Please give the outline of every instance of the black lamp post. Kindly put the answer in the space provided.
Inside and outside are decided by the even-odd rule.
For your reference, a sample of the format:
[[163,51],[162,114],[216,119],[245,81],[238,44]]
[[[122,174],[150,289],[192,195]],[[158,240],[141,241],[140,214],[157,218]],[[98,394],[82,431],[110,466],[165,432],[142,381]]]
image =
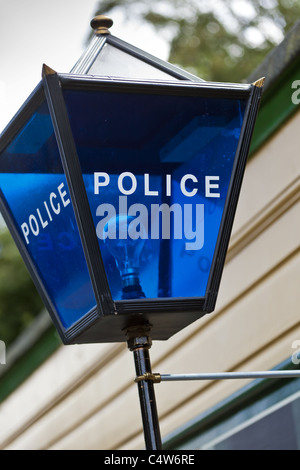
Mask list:
[[149,353],[152,340],[165,340],[188,325],[214,309],[248,152],[261,94],[263,80],[252,84],[207,83],[108,34],[109,20],[100,16],[91,23],[97,32],[90,47],[69,74],[59,74],[44,64],[41,82],[0,137],[0,209],[64,344],[126,341],[135,358],[137,377],[145,377],[138,382],[147,449],[160,449],[161,445]]

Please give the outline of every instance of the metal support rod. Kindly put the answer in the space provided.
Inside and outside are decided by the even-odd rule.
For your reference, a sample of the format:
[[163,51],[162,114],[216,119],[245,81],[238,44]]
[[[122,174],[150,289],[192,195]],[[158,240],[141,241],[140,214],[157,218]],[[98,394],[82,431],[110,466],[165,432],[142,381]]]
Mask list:
[[[161,450],[162,446],[156,402],[153,382],[142,379],[138,383],[138,388],[143,425],[146,450]],[[144,374],[151,374],[151,365],[149,351],[152,343],[150,338],[147,336],[136,336],[128,339],[128,347],[133,352],[136,372],[137,376],[144,376]]]
[[160,374],[160,382],[167,381],[175,381],[198,380],[207,380],[230,379],[244,379],[267,378],[265,379],[274,378],[287,378],[300,377],[300,370],[292,370],[286,371],[280,370],[282,371],[267,371],[245,372],[225,372],[221,373],[183,374]]

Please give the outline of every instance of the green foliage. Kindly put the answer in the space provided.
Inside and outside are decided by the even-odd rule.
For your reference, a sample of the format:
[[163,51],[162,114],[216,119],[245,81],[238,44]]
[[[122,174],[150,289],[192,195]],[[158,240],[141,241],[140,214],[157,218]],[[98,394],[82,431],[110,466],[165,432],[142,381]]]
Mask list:
[[186,69],[206,80],[217,81],[240,82],[250,75],[265,57],[283,38],[286,33],[300,17],[300,0],[157,0],[104,0],[99,2],[99,7],[96,14],[106,14],[114,18],[114,12],[121,11],[128,21],[132,19],[150,23],[156,27],[161,35],[171,36],[169,61]]
[[7,230],[0,231],[0,339],[8,345],[29,325],[34,318],[41,310],[43,305],[21,257],[11,236]]

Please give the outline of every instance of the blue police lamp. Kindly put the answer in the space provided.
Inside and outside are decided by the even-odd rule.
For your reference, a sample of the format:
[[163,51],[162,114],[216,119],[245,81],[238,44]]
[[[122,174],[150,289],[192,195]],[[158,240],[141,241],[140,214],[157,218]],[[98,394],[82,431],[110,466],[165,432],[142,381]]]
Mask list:
[[[155,340],[165,340],[198,319],[214,310],[253,130],[262,91],[263,79],[251,84],[217,83],[204,81],[172,65],[155,58],[109,34],[111,20],[100,16],[91,21],[96,33],[89,47],[69,74],[59,74],[44,64],[40,82],[0,137],[0,210],[64,344],[73,344],[127,341],[133,351],[148,350],[151,343],[143,335]],[[160,435],[153,444],[151,428],[145,442],[152,448],[160,447]],[[146,362],[145,357],[137,359],[136,371],[141,371],[140,365]]]
[[[205,314],[214,311],[223,266],[262,88],[260,82],[253,84],[234,84],[205,82],[149,56],[107,34],[100,33],[94,40],[98,45],[88,73],[74,73],[88,62],[84,56],[71,74],[59,74],[44,65],[42,80],[0,137],[0,197],[1,211],[42,298],[65,344],[78,343],[124,341],[124,332],[132,325],[143,323],[150,325],[152,339],[164,340]],[[107,77],[108,54],[120,56],[139,65],[141,78]],[[104,57],[104,75],[92,75],[95,67],[99,74],[102,53]],[[151,80],[142,76],[150,70],[159,77]]]

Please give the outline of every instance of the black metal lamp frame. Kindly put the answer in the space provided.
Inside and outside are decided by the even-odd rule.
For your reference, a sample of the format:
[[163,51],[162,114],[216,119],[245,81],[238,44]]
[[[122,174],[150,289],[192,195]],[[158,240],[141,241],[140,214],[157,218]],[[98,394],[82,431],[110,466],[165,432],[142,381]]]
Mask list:
[[[153,339],[166,339],[195,320],[214,309],[240,189],[262,89],[258,84],[246,85],[214,84],[213,83],[184,81],[154,84],[146,81],[110,80],[84,76],[66,75],[59,75],[48,67],[43,66],[43,80],[0,138],[0,152],[4,149],[22,127],[31,114],[46,97],[61,158],[68,185],[97,304],[96,308],[87,314],[73,326],[65,331],[55,311],[54,307],[24,246],[4,198],[0,196],[0,209],[41,296],[62,339],[65,344],[97,342],[127,341],[129,349],[133,352],[138,383],[146,449],[161,449],[161,441],[149,352]],[[205,297],[181,299],[140,299],[114,302],[111,295],[94,226],[71,128],[61,88],[83,89],[117,89],[121,90],[125,89],[130,92],[144,91],[187,94],[195,92],[217,97],[249,98],[236,156],[229,190],[216,248],[211,272]]]
[[[64,328],[34,264],[14,223],[13,217],[0,188],[0,210],[28,269],[42,299],[64,344],[127,341],[128,348],[133,352],[138,385],[146,449],[158,450],[162,448],[154,389],[156,375],[152,373],[149,352],[153,339],[165,340],[205,314],[214,310],[245,167],[252,134],[261,96],[263,80],[250,85],[225,84],[205,82],[189,73],[157,59],[115,37],[107,36],[98,39],[98,47],[107,43],[165,72],[179,81],[152,82],[145,80],[108,79],[83,75],[74,75],[87,73],[91,63],[87,56],[75,66],[71,74],[58,74],[47,66],[43,67],[42,80],[16,116],[0,137],[0,154],[15,137],[38,106],[46,99],[51,117],[57,143],[69,190],[96,301],[96,307],[68,329]],[[195,93],[218,98],[247,98],[247,105],[243,125],[236,154],[228,193],[205,296],[192,298],[166,298],[113,301],[107,279],[95,230],[74,140],[63,96],[62,89],[125,90],[130,93],[144,92],[159,93],[173,93],[186,95]],[[160,376],[157,382],[168,378]]]
[[[152,324],[151,335],[152,339],[165,340],[205,314],[214,310],[235,212],[262,89],[258,84],[245,85],[184,81],[159,82],[105,79],[83,75],[59,74],[44,65],[42,81],[11,124],[0,137],[0,152],[6,147],[39,104],[46,98],[48,105],[60,154],[68,185],[87,263],[97,303],[96,307],[68,329],[64,329],[46,292],[35,268],[17,231],[4,198],[0,197],[0,209],[42,298],[64,343],[68,344],[98,342],[112,342],[125,341],[124,332],[131,326]],[[224,98],[247,98],[247,106],[243,125],[236,155],[226,202],[205,297],[181,298],[167,298],[127,300],[113,301],[107,279],[94,226],[77,153],[63,96],[62,89],[124,90],[131,93],[145,92],[158,93],[195,94]]]

